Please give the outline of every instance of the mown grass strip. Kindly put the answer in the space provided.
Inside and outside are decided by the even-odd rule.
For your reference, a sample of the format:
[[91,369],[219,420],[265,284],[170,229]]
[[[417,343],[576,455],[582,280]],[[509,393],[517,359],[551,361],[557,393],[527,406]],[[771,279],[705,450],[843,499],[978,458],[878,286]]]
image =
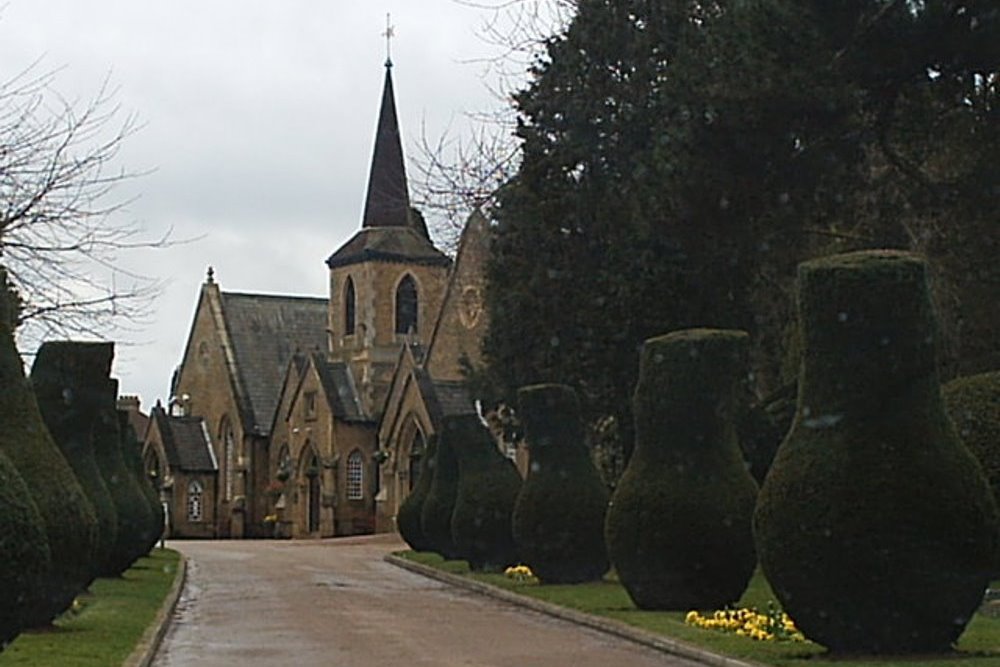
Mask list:
[[0,667],[113,667],[122,664],[142,638],[170,590],[178,571],[179,554],[173,550],[155,549],[150,556],[142,558],[119,578],[97,580],[90,586],[90,592],[79,597],[80,609],[63,614],[49,630],[23,632],[0,656]]
[[[615,619],[644,630],[699,646],[710,651],[753,662],[784,667],[1000,667],[1000,618],[977,614],[960,639],[957,652],[944,656],[889,658],[827,658],[823,648],[813,643],[763,642],[720,632],[693,627],[684,623],[685,612],[651,612],[636,609],[622,586],[612,579],[580,585],[544,585],[515,581],[501,574],[471,573],[465,561],[445,561],[436,554],[407,551],[396,555],[454,574],[458,574],[523,595],[594,615]],[[738,606],[766,610],[768,602],[776,599],[763,576],[758,572],[751,581]]]

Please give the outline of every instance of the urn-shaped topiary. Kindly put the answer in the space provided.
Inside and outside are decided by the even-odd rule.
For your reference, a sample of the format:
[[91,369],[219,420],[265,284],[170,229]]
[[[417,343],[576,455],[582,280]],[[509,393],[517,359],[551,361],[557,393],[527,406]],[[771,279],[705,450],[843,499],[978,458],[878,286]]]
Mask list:
[[608,493],[591,459],[586,443],[578,399],[572,388],[557,384],[540,384],[521,388],[518,392],[518,413],[524,428],[525,440],[530,452],[529,471],[518,496],[513,515],[513,533],[520,556],[542,583],[576,583],[598,579],[609,569],[603,527],[608,503]]
[[698,329],[680,331],[647,340],[642,350],[639,379],[633,401],[636,431],[636,447],[612,498],[605,528],[610,558],[632,600],[642,609],[715,609],[739,600],[756,565],[751,524],[757,486],[745,463],[737,441],[735,419],[739,413],[738,386],[747,373],[748,335],[742,331]]
[[46,625],[57,615],[70,606],[77,594],[84,590],[94,578],[93,564],[98,536],[94,510],[67,461],[57,447],[45,425],[35,396],[24,375],[22,361],[15,347],[9,314],[10,301],[5,273],[0,270],[0,299],[3,303],[0,319],[0,450],[7,455],[26,485],[42,519],[51,555],[51,570],[31,593],[32,602],[24,609],[25,628]]
[[466,557],[457,550],[451,531],[451,520],[454,510],[458,484],[458,464],[452,444],[439,438],[437,442],[437,449],[435,454],[430,486],[421,508],[421,530],[429,548],[448,560]]
[[432,436],[420,456],[419,477],[416,484],[399,508],[397,515],[397,527],[401,536],[414,551],[434,551],[434,545],[425,537],[421,525],[421,515],[424,503],[431,486],[437,449],[436,436]]
[[105,377],[100,384],[98,411],[92,430],[95,458],[102,476],[114,502],[118,518],[116,542],[109,559],[105,564],[103,576],[119,576],[147,551],[146,546],[151,538],[153,519],[151,512],[134,476],[129,472],[122,454],[120,432],[116,404],[119,381]]
[[42,519],[27,487],[9,458],[0,450],[0,561],[3,565],[0,569],[0,651],[25,628],[26,614],[36,592],[51,572],[50,554]]
[[146,541],[141,550],[143,555],[148,553],[154,548],[162,533],[164,525],[164,513],[162,504],[154,487],[143,466],[141,451],[142,444],[138,438],[126,411],[118,410],[117,414],[121,439],[121,448],[126,467],[135,480],[137,486],[149,509],[150,524],[145,531]]
[[941,401],[936,361],[936,323],[928,288],[926,263],[916,255],[893,251],[867,251],[812,260],[799,266],[798,304],[803,346],[796,417],[763,485],[754,517],[755,538],[762,568],[784,608],[808,637],[836,652],[896,653],[945,651],[956,641],[981,601],[1000,542],[997,509],[978,463],[959,439]]
[[942,394],[948,413],[957,429],[959,436],[980,462],[996,501],[1000,504],[1000,370],[955,379],[942,386]]
[[452,535],[459,552],[464,554],[472,570],[499,571],[517,562],[517,552],[512,534],[512,513],[521,485],[521,478],[512,462],[501,454],[488,431],[475,414],[447,417],[442,424],[441,439],[449,442],[458,459],[459,478],[454,512],[452,518]]
[[92,427],[97,415],[99,398],[93,384],[110,373],[113,349],[110,343],[55,341],[43,343],[37,353],[32,367],[30,380],[44,421],[56,444],[69,464],[94,510],[97,518],[97,542],[92,564],[92,576],[103,573],[117,538],[117,511],[96,462],[93,446]]

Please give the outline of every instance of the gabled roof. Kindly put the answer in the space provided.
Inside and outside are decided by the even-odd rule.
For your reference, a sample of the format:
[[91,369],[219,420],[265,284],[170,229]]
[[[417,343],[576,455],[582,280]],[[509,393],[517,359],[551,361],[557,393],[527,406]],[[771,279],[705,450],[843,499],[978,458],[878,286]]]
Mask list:
[[328,361],[322,354],[313,354],[313,364],[316,370],[322,387],[335,417],[345,421],[369,421],[365,413],[349,367],[346,363]]
[[296,351],[308,351],[326,348],[327,311],[328,303],[325,298],[319,298],[221,292],[222,308],[226,328],[233,350],[237,380],[244,393],[245,411],[251,422],[248,427],[262,433],[269,431],[271,416],[275,414],[283,379],[289,362]]
[[152,411],[150,417],[156,424],[170,468],[194,472],[217,471],[218,467],[212,448],[208,431],[201,417],[181,416],[171,416],[160,406],[155,406]]

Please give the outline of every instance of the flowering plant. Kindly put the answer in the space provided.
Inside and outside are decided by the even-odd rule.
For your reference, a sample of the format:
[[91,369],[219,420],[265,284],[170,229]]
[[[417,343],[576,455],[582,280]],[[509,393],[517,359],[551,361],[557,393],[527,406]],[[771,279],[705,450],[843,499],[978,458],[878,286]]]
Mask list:
[[767,613],[762,613],[754,608],[746,608],[718,610],[704,616],[696,611],[689,611],[685,618],[685,623],[697,627],[731,633],[758,641],[787,641],[800,642],[805,641],[805,637],[795,626],[792,620],[783,612],[769,603]]
[[277,522],[278,519],[277,514],[269,514],[264,517],[263,520],[264,523],[272,524]]
[[519,565],[508,567],[504,572],[505,576],[520,583],[535,583],[538,581],[532,571],[527,565],[519,564]]

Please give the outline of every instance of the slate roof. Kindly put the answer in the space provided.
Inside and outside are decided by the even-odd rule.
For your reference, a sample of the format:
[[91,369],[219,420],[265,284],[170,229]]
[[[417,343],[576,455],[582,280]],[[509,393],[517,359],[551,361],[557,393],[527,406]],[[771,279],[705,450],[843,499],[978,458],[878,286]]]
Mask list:
[[325,298],[233,293],[221,292],[221,298],[226,327],[233,349],[238,379],[242,389],[245,413],[251,422],[248,426],[260,433],[267,432],[276,409],[285,373],[295,351],[325,350],[328,309],[328,303]]
[[348,365],[340,362],[329,362],[322,354],[313,354],[313,362],[320,380],[321,384],[336,417],[345,421],[369,421],[364,412],[358,392]]
[[169,468],[193,472],[218,471],[218,466],[211,448],[210,437],[201,417],[183,416],[171,416],[161,407],[154,407],[150,418],[156,421],[160,433]]
[[469,414],[476,414],[475,405],[464,383],[436,381],[433,386],[444,417]]
[[391,75],[391,63],[387,61],[383,91],[363,216],[363,227],[407,227],[411,225],[407,183]]
[[424,265],[451,266],[451,259],[437,248],[417,231],[408,227],[369,227],[360,230],[325,261],[330,268],[368,261],[401,262]]

